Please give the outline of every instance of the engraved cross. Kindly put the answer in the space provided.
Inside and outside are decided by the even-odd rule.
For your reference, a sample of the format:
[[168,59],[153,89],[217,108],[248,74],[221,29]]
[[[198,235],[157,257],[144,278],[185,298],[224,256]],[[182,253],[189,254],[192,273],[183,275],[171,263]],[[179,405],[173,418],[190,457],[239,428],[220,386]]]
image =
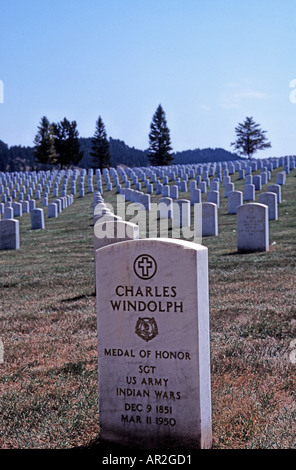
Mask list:
[[138,262],[138,266],[142,271],[142,275],[143,277],[147,277],[149,275],[149,271],[152,267],[153,269],[153,264],[151,260],[150,260],[146,257],[143,256],[141,261]]

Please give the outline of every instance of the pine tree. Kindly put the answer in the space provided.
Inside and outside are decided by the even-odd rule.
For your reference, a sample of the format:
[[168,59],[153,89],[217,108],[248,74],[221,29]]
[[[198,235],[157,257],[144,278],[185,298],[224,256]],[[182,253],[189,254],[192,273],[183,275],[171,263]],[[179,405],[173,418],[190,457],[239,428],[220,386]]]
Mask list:
[[99,168],[102,172],[103,168],[109,168],[111,164],[111,157],[107,135],[104,124],[101,117],[100,115],[96,123],[96,127],[94,136],[92,140],[92,151],[90,152],[92,165],[93,168]]
[[84,153],[80,149],[79,134],[77,129],[77,125],[76,121],[69,122],[65,117],[64,120],[57,124],[53,124],[55,141],[55,146],[58,157],[58,162],[61,168],[72,165],[77,165],[82,158]]
[[164,111],[161,105],[159,105],[154,115],[150,126],[149,141],[149,146],[148,157],[151,164],[157,166],[170,165],[173,160],[173,157],[171,151],[172,150],[170,138],[170,132],[166,120],[166,116]]
[[57,155],[55,149],[55,144],[53,132],[53,127],[50,123],[46,116],[42,116],[40,124],[38,127],[38,131],[35,137],[34,142],[34,155],[35,159],[42,163],[46,165],[51,165],[57,163]]
[[239,123],[235,130],[237,136],[237,140],[229,145],[233,146],[237,150],[240,155],[246,155],[250,159],[257,150],[263,150],[271,147],[271,143],[267,141],[267,137],[265,135],[267,131],[260,130],[260,125],[255,122],[252,117],[246,117],[244,123]]

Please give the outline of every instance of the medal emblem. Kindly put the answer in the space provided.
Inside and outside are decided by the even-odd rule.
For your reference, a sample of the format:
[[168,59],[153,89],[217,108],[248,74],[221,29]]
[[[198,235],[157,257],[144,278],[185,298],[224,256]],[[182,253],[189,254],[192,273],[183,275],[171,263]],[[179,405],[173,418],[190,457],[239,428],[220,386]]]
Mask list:
[[141,338],[147,342],[153,339],[153,338],[157,336],[158,332],[158,328],[155,320],[153,317],[151,318],[146,317],[144,318],[139,317],[137,321],[135,329],[135,333]]

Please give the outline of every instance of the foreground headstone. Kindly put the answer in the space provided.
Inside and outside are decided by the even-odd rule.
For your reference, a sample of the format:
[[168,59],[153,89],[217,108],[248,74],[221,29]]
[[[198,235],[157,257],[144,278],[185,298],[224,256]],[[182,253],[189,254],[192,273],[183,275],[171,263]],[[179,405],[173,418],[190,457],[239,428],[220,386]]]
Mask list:
[[12,219],[8,219],[6,220],[0,221],[0,250],[16,250],[20,248],[19,222],[18,220]]
[[131,445],[143,448],[162,448],[166,446],[189,448],[210,448],[212,443],[209,333],[208,266],[208,248],[187,241],[163,239],[143,239],[112,244],[96,251],[96,267],[98,345],[99,409],[101,439],[124,445]]
[[257,203],[250,203],[238,207],[237,212],[237,248],[239,252],[265,251],[269,251],[269,230],[268,211],[268,207],[265,205]]

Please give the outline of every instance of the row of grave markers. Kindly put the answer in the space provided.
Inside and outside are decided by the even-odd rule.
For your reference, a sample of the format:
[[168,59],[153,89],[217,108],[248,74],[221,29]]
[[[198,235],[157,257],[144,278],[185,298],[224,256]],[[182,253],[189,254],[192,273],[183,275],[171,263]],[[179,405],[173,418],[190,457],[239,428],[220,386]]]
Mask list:
[[[139,239],[139,229],[137,225],[124,221],[107,207],[100,192],[94,194],[93,202],[97,308],[100,436],[102,440],[145,448],[210,448],[212,444],[209,326],[208,255],[208,248],[186,241],[167,239]],[[285,183],[284,178],[267,192],[259,195],[259,203],[244,204],[243,193],[232,188],[224,196],[229,198],[229,213],[237,213],[238,251],[267,251],[269,242],[269,219],[277,219],[276,212],[277,204],[281,202],[281,185]],[[159,217],[173,217],[174,210],[180,203],[190,209],[190,201],[183,200],[175,201],[169,197],[159,198]],[[208,218],[215,221],[216,233],[218,204],[213,202],[197,202],[196,207],[201,206],[206,209],[201,214],[203,222]],[[131,201],[140,204],[144,197],[139,191],[127,188],[120,192]],[[210,215],[205,213],[209,207],[215,211]]]
[[[210,448],[212,443],[209,321],[208,248],[192,242],[175,239],[140,239],[137,225],[125,221],[111,211],[104,202],[102,194],[102,177],[105,178],[107,190],[111,188],[110,174],[116,179],[115,169],[101,172],[88,172],[88,189],[92,189],[93,176],[96,177],[98,191],[93,191],[93,208],[96,280],[98,344],[98,361],[100,433],[102,440],[147,448]],[[252,234],[252,240],[268,239],[268,206],[260,203],[250,203],[237,206],[237,222],[242,234],[240,249],[246,250],[246,241],[242,237],[247,233]],[[192,201],[176,199],[168,211],[170,196],[163,196],[164,205],[159,207],[159,217],[170,214],[174,219],[176,211],[179,215],[176,221],[177,226],[189,223],[188,214]],[[138,189],[118,188],[118,192],[149,209],[149,198]],[[124,180],[124,175],[142,177],[145,171],[151,179],[156,179],[154,169],[118,170]],[[201,166],[178,169],[180,178],[195,178],[195,172],[203,170]],[[163,178],[164,182],[173,177],[172,169],[158,170],[158,176]],[[211,202],[194,204],[196,208],[213,208],[217,215],[218,204]],[[218,175],[217,168],[208,167],[209,172]],[[16,221],[10,218],[0,222],[0,230],[3,223]],[[235,166],[228,164],[227,172],[231,173]],[[202,209],[201,219],[208,219]],[[111,235],[104,237],[96,236],[103,233]],[[226,194],[231,198],[233,190]],[[84,193],[80,187],[80,197]]]
[[[237,220],[238,251],[269,251],[269,233],[268,220],[278,220],[278,205],[281,201],[281,187],[286,183],[286,171],[278,171],[276,175],[276,183],[268,186],[267,191],[258,195],[258,202],[250,206],[251,202],[255,201],[256,191],[262,191],[262,175],[267,176],[263,180],[264,185],[270,180],[273,165],[266,162],[266,167],[262,167],[261,175],[252,175],[251,170],[257,170],[257,166],[247,166],[246,184],[243,191],[236,191],[228,173],[228,169],[223,170],[224,197],[228,198],[228,213],[235,215],[244,202],[248,202],[248,208],[240,208]],[[218,236],[218,225],[219,191],[220,183],[219,178],[215,178],[209,183],[210,189],[207,193],[207,202],[201,203],[201,190],[197,188],[194,180],[189,182],[190,196],[190,205],[194,205],[199,218],[195,218],[195,235],[204,236]],[[173,226],[184,227],[191,226],[189,201],[185,199],[176,200],[170,197],[160,197],[159,202],[159,218],[173,218]],[[120,188],[120,194],[127,200],[137,204],[144,209],[151,210],[150,195],[126,186],[126,188]],[[285,167],[288,172],[295,167],[295,157],[289,157],[289,166],[286,162]],[[200,203],[202,208],[197,210]],[[193,171],[190,176],[195,176]],[[245,230],[240,230],[243,225]],[[265,221],[267,214],[267,224]],[[248,222],[244,223],[245,218]],[[279,167],[275,164],[275,168]]]
[[[43,207],[47,209],[47,218],[57,218],[62,211],[73,204],[78,184],[79,197],[84,197],[84,192],[85,178],[87,173],[85,169],[81,170],[61,170],[30,172],[0,173],[0,193],[1,197],[0,208],[0,250],[12,250],[20,248],[20,230],[18,218],[23,216],[23,214],[29,213],[31,218],[31,230],[45,229],[44,208],[36,208],[36,204],[40,199]],[[49,204],[49,197],[53,198]],[[88,190],[93,190],[90,186]],[[68,193],[70,189],[71,194]]]
[[[94,195],[93,203],[97,309],[100,436],[102,440],[135,447],[175,449],[210,448],[212,444],[209,320],[208,258],[208,248],[191,242],[171,239],[139,239],[139,226],[124,221],[107,207],[100,192]],[[276,185],[268,186],[268,192],[260,194],[258,203],[251,202],[243,193],[227,186],[230,182],[225,181],[224,196],[228,198],[228,212],[237,214],[238,251],[267,251],[269,242],[269,219],[277,219],[277,204],[281,202],[281,185],[285,184],[285,173],[281,172]],[[174,210],[180,202],[188,215],[192,201],[173,200],[167,194],[159,199],[158,217],[174,218]],[[129,200],[147,208],[147,201],[139,189],[132,190],[128,185],[119,192]],[[219,201],[202,203],[199,199],[195,205],[215,209],[210,218],[217,221]],[[254,185],[250,177],[246,185]],[[218,183],[213,191],[220,192]],[[207,219],[206,214],[202,211],[202,219]],[[198,190],[192,183],[191,191]]]
[[[150,197],[154,190],[149,186],[156,184],[156,194],[161,192],[159,218],[172,218],[176,227],[186,227],[190,225],[190,208],[187,199],[178,199],[178,189],[187,190],[187,183],[190,178],[196,179],[189,181],[190,199],[190,206],[201,203],[201,193],[207,193],[207,203],[203,203],[198,214],[202,214],[203,224],[202,228],[197,224],[195,231],[200,236],[214,236],[218,234],[218,210],[220,203],[219,185],[222,180],[224,188],[224,197],[228,198],[228,213],[236,213],[239,206],[246,202],[254,202],[256,191],[261,191],[262,185],[269,181],[273,169],[283,165],[285,170],[277,173],[277,184],[268,186],[268,191],[259,195],[258,203],[268,206],[268,220],[277,219],[277,205],[281,200],[281,185],[285,184],[286,174],[295,168],[295,157],[283,157],[279,159],[273,158],[261,161],[246,162],[238,161],[217,163],[173,166],[169,167],[124,169],[104,169],[102,173],[98,170],[70,170],[16,173],[0,173],[0,195],[2,192],[2,203],[0,203],[0,219],[2,213],[5,219],[22,216],[21,214],[35,210],[36,201],[31,199],[34,190],[37,198],[42,198],[42,205],[47,206],[48,217],[56,217],[60,211],[59,205],[72,203],[76,188],[79,183],[79,197],[83,197],[86,174],[87,180],[88,192],[95,192],[93,180],[96,179],[98,192],[103,193],[102,177],[105,180],[107,191],[112,189],[111,177],[114,182],[118,192],[128,200],[137,203],[146,210],[150,210],[151,205]],[[231,181],[231,175],[239,170],[239,177],[244,178],[245,182],[244,192],[235,191],[234,185]],[[139,180],[143,180],[147,190],[146,194],[138,189],[131,189],[131,182],[139,188]],[[48,204],[48,198],[51,188],[53,198],[59,195],[59,185],[63,186],[61,190],[62,196]],[[44,217],[38,209],[34,220],[40,220],[39,228],[43,227]],[[262,169],[260,175],[252,175],[258,168]],[[2,224],[3,233],[9,233],[11,229],[4,229]],[[66,194],[71,184],[71,195]],[[10,224],[11,227],[17,228],[18,224]],[[124,189],[120,184],[120,179],[125,185]],[[19,244],[11,242],[12,248]],[[5,241],[0,246],[8,246]],[[169,181],[177,183],[170,186]],[[14,196],[18,201],[12,202]],[[172,210],[173,206],[172,201],[176,210]],[[33,222],[37,228],[38,223]]]

